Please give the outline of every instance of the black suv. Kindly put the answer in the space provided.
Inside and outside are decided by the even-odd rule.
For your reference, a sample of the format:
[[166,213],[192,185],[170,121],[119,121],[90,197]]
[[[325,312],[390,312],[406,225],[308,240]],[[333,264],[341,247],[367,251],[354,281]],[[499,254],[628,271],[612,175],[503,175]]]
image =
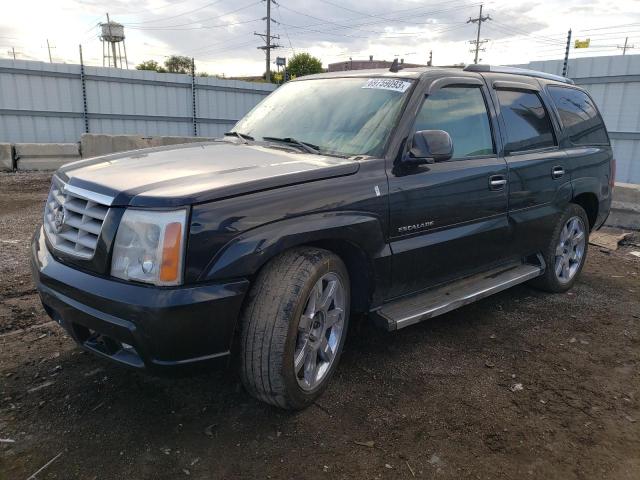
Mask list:
[[606,129],[591,97],[567,79],[532,71],[476,65],[470,67],[356,71],[305,77],[283,85],[250,112],[224,137],[214,142],[115,154],[66,165],[55,173],[41,226],[32,243],[33,274],[46,311],[85,349],[130,367],[154,371],[238,356],[243,383],[254,397],[284,408],[303,408],[323,392],[338,363],[352,312],[362,312],[390,331],[405,327],[526,281],[550,292],[563,292],[572,287],[586,259],[589,232],[603,225],[610,208],[615,166]]

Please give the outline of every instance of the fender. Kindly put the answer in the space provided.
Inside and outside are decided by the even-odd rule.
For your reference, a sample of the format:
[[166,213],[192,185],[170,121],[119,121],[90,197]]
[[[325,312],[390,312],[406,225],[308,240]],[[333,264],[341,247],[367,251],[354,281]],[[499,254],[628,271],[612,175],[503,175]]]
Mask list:
[[375,215],[361,212],[342,211],[311,214],[282,220],[261,226],[245,232],[237,236],[218,251],[203,273],[200,281],[208,281],[226,278],[252,276],[269,260],[280,253],[295,246],[326,241],[345,241],[361,249],[366,255],[372,274],[384,278],[391,278],[383,271],[390,267],[390,249],[385,240],[380,220]]
[[568,156],[572,165],[572,182],[574,197],[584,193],[591,193],[595,194],[599,202],[606,200],[611,196],[609,185],[609,181],[612,155],[609,147],[587,146],[573,147],[566,150]]
[[572,181],[573,193],[574,197],[584,193],[593,193],[598,199],[598,201],[606,200],[610,194],[608,185],[597,178],[593,177],[582,177],[584,178],[579,178]]

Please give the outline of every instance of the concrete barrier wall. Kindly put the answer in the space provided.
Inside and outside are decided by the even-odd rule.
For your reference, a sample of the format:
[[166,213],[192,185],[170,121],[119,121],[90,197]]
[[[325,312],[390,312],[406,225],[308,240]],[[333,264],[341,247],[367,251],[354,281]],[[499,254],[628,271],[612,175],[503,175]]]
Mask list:
[[25,143],[23,144],[15,144],[14,149],[14,156],[17,170],[54,170],[67,163],[81,159],[80,153],[79,144],[75,143],[39,144],[41,143]]
[[21,170],[47,170],[52,171],[67,163],[87,158],[114,153],[153,147],[198,142],[205,142],[214,140],[214,138],[202,137],[154,136],[149,137],[133,135],[119,135],[83,134],[79,143],[20,143],[16,144],[0,143],[0,170],[4,171]]
[[0,171],[10,171],[15,168],[13,146],[8,143],[0,143]]
[[628,229],[640,230],[640,185],[632,184],[617,183],[615,187],[611,211],[606,223],[607,226],[618,227]]
[[[214,138],[194,137],[160,136],[147,137],[132,135],[83,134],[80,143],[46,144],[36,144],[30,143],[16,144],[0,143],[0,170],[54,170],[66,163],[78,160],[113,153],[152,147],[197,142],[207,142]],[[617,183],[615,188],[611,212],[605,225],[629,229],[640,230],[640,185]]]
[[180,144],[196,142],[204,142],[211,141],[215,138],[201,137],[158,136],[115,135],[97,134],[84,134],[81,136],[80,147],[82,158],[91,158],[97,156],[126,151],[152,147]]

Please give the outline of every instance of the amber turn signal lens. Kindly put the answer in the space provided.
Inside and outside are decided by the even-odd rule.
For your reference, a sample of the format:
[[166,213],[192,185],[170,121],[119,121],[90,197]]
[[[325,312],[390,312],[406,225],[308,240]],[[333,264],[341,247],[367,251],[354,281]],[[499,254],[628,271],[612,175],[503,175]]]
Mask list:
[[180,257],[182,234],[181,230],[182,228],[180,223],[169,223],[165,228],[160,276],[160,280],[164,282],[173,282],[177,281],[179,277]]

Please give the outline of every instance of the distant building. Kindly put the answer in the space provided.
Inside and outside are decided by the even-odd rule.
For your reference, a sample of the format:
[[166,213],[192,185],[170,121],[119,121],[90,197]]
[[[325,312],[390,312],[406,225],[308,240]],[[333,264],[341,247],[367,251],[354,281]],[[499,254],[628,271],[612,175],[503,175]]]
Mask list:
[[[392,65],[392,61],[382,60],[374,60],[372,55],[368,60],[345,60],[347,61],[333,63],[328,65],[328,71],[333,72],[355,70],[373,69],[384,68],[388,68]],[[404,59],[400,59],[400,64],[407,68],[416,67],[422,67],[427,65],[407,63],[405,63]]]

